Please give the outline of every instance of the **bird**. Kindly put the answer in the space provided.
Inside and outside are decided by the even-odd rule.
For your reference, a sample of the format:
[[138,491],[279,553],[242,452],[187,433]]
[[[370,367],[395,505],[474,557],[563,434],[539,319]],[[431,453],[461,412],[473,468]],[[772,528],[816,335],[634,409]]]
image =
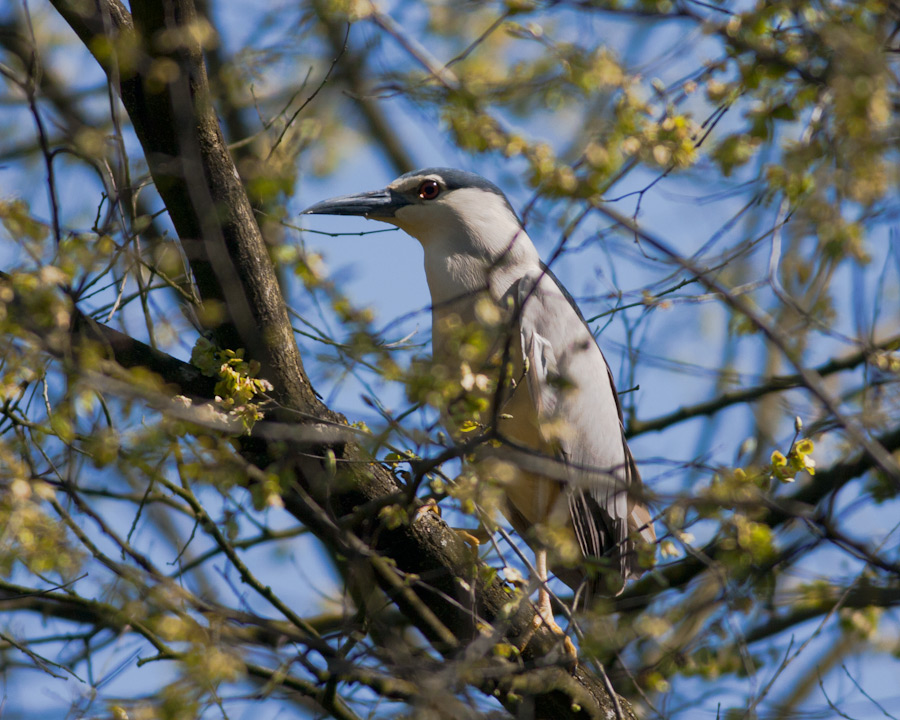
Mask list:
[[[553,550],[546,529],[559,528],[573,536],[580,557],[568,562],[555,561],[551,571],[583,598],[621,593],[627,580],[642,574],[639,546],[652,547],[656,537],[650,513],[644,502],[640,473],[625,438],[622,410],[610,367],[572,296],[544,263],[507,197],[498,186],[473,172],[433,166],[404,174],[382,189],[328,199],[308,207],[302,214],[359,216],[395,225],[420,242],[431,300],[433,360],[461,376],[481,375],[499,374],[506,387],[491,395],[500,404],[486,415],[494,420],[493,435],[481,457],[498,457],[511,462],[516,471],[506,485],[503,511],[513,528],[534,551],[538,591],[536,624],[543,622],[558,633],[548,588],[548,552]],[[483,325],[489,337],[500,338],[473,370],[471,356],[460,358],[459,328]],[[448,428],[456,439],[463,437],[458,428]]]

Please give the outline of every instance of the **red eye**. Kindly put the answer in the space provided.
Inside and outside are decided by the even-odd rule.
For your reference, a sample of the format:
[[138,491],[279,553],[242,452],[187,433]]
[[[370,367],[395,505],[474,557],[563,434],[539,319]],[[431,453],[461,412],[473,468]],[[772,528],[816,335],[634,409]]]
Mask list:
[[419,185],[418,193],[419,197],[426,200],[431,200],[436,198],[440,193],[440,186],[435,180],[426,180]]

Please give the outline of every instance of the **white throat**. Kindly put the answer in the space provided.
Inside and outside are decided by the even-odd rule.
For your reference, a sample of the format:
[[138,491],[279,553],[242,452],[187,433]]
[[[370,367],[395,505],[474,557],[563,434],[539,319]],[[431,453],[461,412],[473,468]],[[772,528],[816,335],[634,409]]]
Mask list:
[[399,210],[392,222],[420,241],[424,250],[425,269],[433,304],[445,303],[487,289],[495,300],[499,300],[512,284],[526,273],[539,267],[539,256],[532,242],[501,196],[475,189],[462,188],[453,191],[427,205],[412,205]]

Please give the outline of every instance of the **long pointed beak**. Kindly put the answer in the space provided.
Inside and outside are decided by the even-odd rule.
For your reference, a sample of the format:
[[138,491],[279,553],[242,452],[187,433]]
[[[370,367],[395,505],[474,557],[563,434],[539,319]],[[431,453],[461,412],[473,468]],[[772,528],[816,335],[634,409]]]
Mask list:
[[411,203],[403,196],[389,189],[380,190],[333,198],[317,203],[303,211],[301,214],[317,214],[362,216],[375,219],[392,218],[398,209]]

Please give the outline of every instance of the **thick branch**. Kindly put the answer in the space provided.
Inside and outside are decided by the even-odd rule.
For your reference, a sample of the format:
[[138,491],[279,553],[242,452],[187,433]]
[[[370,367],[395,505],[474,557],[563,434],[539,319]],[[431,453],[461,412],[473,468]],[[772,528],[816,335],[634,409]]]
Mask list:
[[[347,445],[339,461],[346,469],[329,489],[328,508],[320,507],[303,486],[303,480],[321,477],[321,468],[304,466],[309,471],[285,497],[286,508],[312,530],[329,548],[351,559],[361,559],[371,565],[381,586],[410,620],[449,658],[466,657],[464,651],[474,642],[481,641],[487,658],[496,639],[485,644],[479,625],[497,626],[506,640],[519,646],[533,628],[534,610],[526,600],[512,617],[506,617],[512,597],[506,585],[471,553],[471,549],[437,516],[428,512],[417,522],[391,530],[377,523],[377,510],[387,502],[403,502],[408,496],[407,489],[380,465],[372,464],[357,446]],[[520,658],[531,670],[501,660],[492,661],[491,672],[470,681],[515,711],[527,696],[537,718],[589,718],[611,716],[613,704],[603,682],[582,667],[571,673],[552,666],[538,669],[548,654],[558,650],[558,638],[542,627],[525,647]],[[201,376],[196,368],[74,312],[72,346],[88,341],[101,345],[125,367],[149,367],[180,392],[198,397],[202,388],[212,398],[212,379]],[[55,338],[48,351],[58,356],[70,356]],[[626,701],[619,700],[626,717],[633,717]],[[23,310],[15,299],[8,306],[13,312]],[[264,461],[276,459],[266,453],[257,458]],[[363,507],[374,508],[371,512],[360,512]],[[20,311],[16,320],[27,320]]]
[[[192,40],[193,5],[189,2],[134,3],[135,23],[118,0],[98,0],[89,13],[82,4],[53,0],[57,8],[89,48],[97,48],[96,35],[113,36],[102,47],[116,47],[116,41],[140,41],[143,54],[125,70],[109,57],[98,57],[112,82],[116,83],[149,163],[153,178],[188,254],[201,296],[208,307],[218,304],[225,317],[217,327],[219,342],[230,347],[240,345],[263,364],[263,375],[272,382],[284,411],[275,414],[280,420],[298,422],[310,417],[342,421],[318,402],[305,376],[284,305],[266,250],[213,113],[199,44]],[[407,488],[356,445],[277,450],[258,439],[244,445],[244,454],[262,468],[277,462],[294,470],[298,485],[285,494],[286,507],[332,548],[367,561],[381,585],[413,623],[449,657],[480,637],[479,621],[500,625],[513,643],[530,632],[535,612],[525,601],[511,619],[504,617],[511,598],[505,585],[472,558],[470,550],[443,522],[427,513],[422,521],[390,530],[365,514],[350,532],[340,526],[359,507],[408,497]],[[502,702],[516,713],[525,693],[536,718],[614,717],[614,703],[603,682],[582,669],[572,674],[553,667],[523,674],[516,665],[507,666],[506,680],[472,679],[483,691],[498,691]],[[529,664],[540,660],[559,640],[544,628],[526,646],[521,659]],[[179,69],[160,83],[158,72],[160,66]],[[337,476],[325,460],[327,453],[338,462]]]
[[[263,375],[273,383],[280,398],[286,405],[312,413],[325,413],[306,378],[274,271],[250,205],[219,128],[210,96],[195,17],[191,2],[134,2],[135,22],[118,0],[105,0],[92,4],[53,0],[55,6],[99,61],[118,90],[144,151],[157,189],[162,197],[191,264],[194,277],[206,307],[205,318],[215,330],[220,346],[232,348],[243,347],[263,365]],[[98,54],[98,48],[116,47],[119,42],[143,50],[127,67],[119,64],[115,54]],[[178,69],[163,77],[171,82],[160,81],[161,68]],[[107,36],[110,43],[95,43],[95,38]]]

